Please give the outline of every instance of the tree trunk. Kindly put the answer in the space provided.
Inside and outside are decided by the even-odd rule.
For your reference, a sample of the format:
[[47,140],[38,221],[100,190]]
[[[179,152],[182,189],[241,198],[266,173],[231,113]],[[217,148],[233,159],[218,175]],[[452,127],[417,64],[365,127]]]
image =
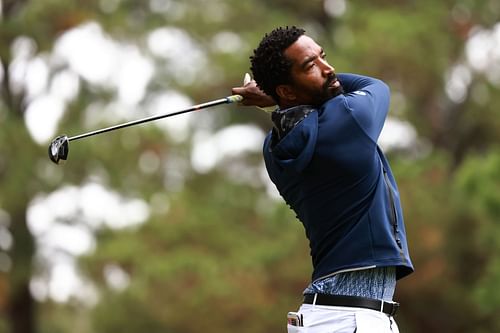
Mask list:
[[32,333],[36,332],[35,323],[35,304],[29,289],[29,281],[24,281],[16,286],[16,290],[12,290],[8,306],[8,318],[10,330],[11,333]]
[[26,215],[27,207],[20,206],[16,213],[12,214],[12,222],[10,229],[14,240],[14,244],[10,254],[12,262],[12,266],[9,277],[8,293],[7,314],[10,329],[10,333],[34,333],[37,331],[35,322],[36,316],[36,304],[31,294],[29,286],[32,274],[34,253],[35,252],[34,239],[27,226]]

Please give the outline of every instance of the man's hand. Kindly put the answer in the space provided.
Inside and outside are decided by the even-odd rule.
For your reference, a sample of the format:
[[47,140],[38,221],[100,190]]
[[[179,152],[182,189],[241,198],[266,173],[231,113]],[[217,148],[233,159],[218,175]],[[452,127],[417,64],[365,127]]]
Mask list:
[[232,88],[232,94],[237,94],[242,96],[243,100],[240,104],[247,106],[268,107],[277,105],[273,98],[267,95],[261,90],[257,86],[256,82],[253,80],[251,80],[240,87],[236,87]]

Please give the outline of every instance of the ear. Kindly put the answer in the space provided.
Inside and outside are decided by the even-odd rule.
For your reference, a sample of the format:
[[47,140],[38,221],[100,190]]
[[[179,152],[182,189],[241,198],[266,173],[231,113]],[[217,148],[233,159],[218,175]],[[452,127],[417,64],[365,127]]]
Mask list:
[[276,92],[278,96],[279,96],[281,100],[285,100],[292,101],[296,99],[297,97],[294,90],[292,86],[285,84],[281,84],[283,85],[278,85],[276,88]]

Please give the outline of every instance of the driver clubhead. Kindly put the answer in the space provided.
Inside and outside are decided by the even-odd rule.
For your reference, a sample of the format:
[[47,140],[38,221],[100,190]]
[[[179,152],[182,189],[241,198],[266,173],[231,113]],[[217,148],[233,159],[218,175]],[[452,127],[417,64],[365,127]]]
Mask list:
[[62,135],[57,137],[53,140],[48,148],[48,153],[49,157],[54,163],[59,164],[60,159],[61,160],[66,160],[68,155],[69,149],[69,140],[67,136],[66,135]]

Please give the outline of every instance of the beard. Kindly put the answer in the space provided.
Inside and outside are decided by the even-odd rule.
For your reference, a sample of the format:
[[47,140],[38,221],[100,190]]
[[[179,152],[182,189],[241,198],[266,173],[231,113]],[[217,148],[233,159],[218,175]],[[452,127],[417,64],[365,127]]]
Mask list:
[[313,101],[315,106],[320,106],[329,100],[339,95],[344,93],[344,90],[339,80],[339,84],[337,87],[333,86],[338,79],[335,74],[330,74],[332,75],[328,76],[320,91],[313,94]]
[[327,79],[324,85],[323,86],[323,90],[325,94],[329,96],[328,100],[329,99],[333,98],[339,95],[344,93],[344,90],[340,82],[338,87],[334,87],[333,85],[338,79],[336,75],[332,73]]

